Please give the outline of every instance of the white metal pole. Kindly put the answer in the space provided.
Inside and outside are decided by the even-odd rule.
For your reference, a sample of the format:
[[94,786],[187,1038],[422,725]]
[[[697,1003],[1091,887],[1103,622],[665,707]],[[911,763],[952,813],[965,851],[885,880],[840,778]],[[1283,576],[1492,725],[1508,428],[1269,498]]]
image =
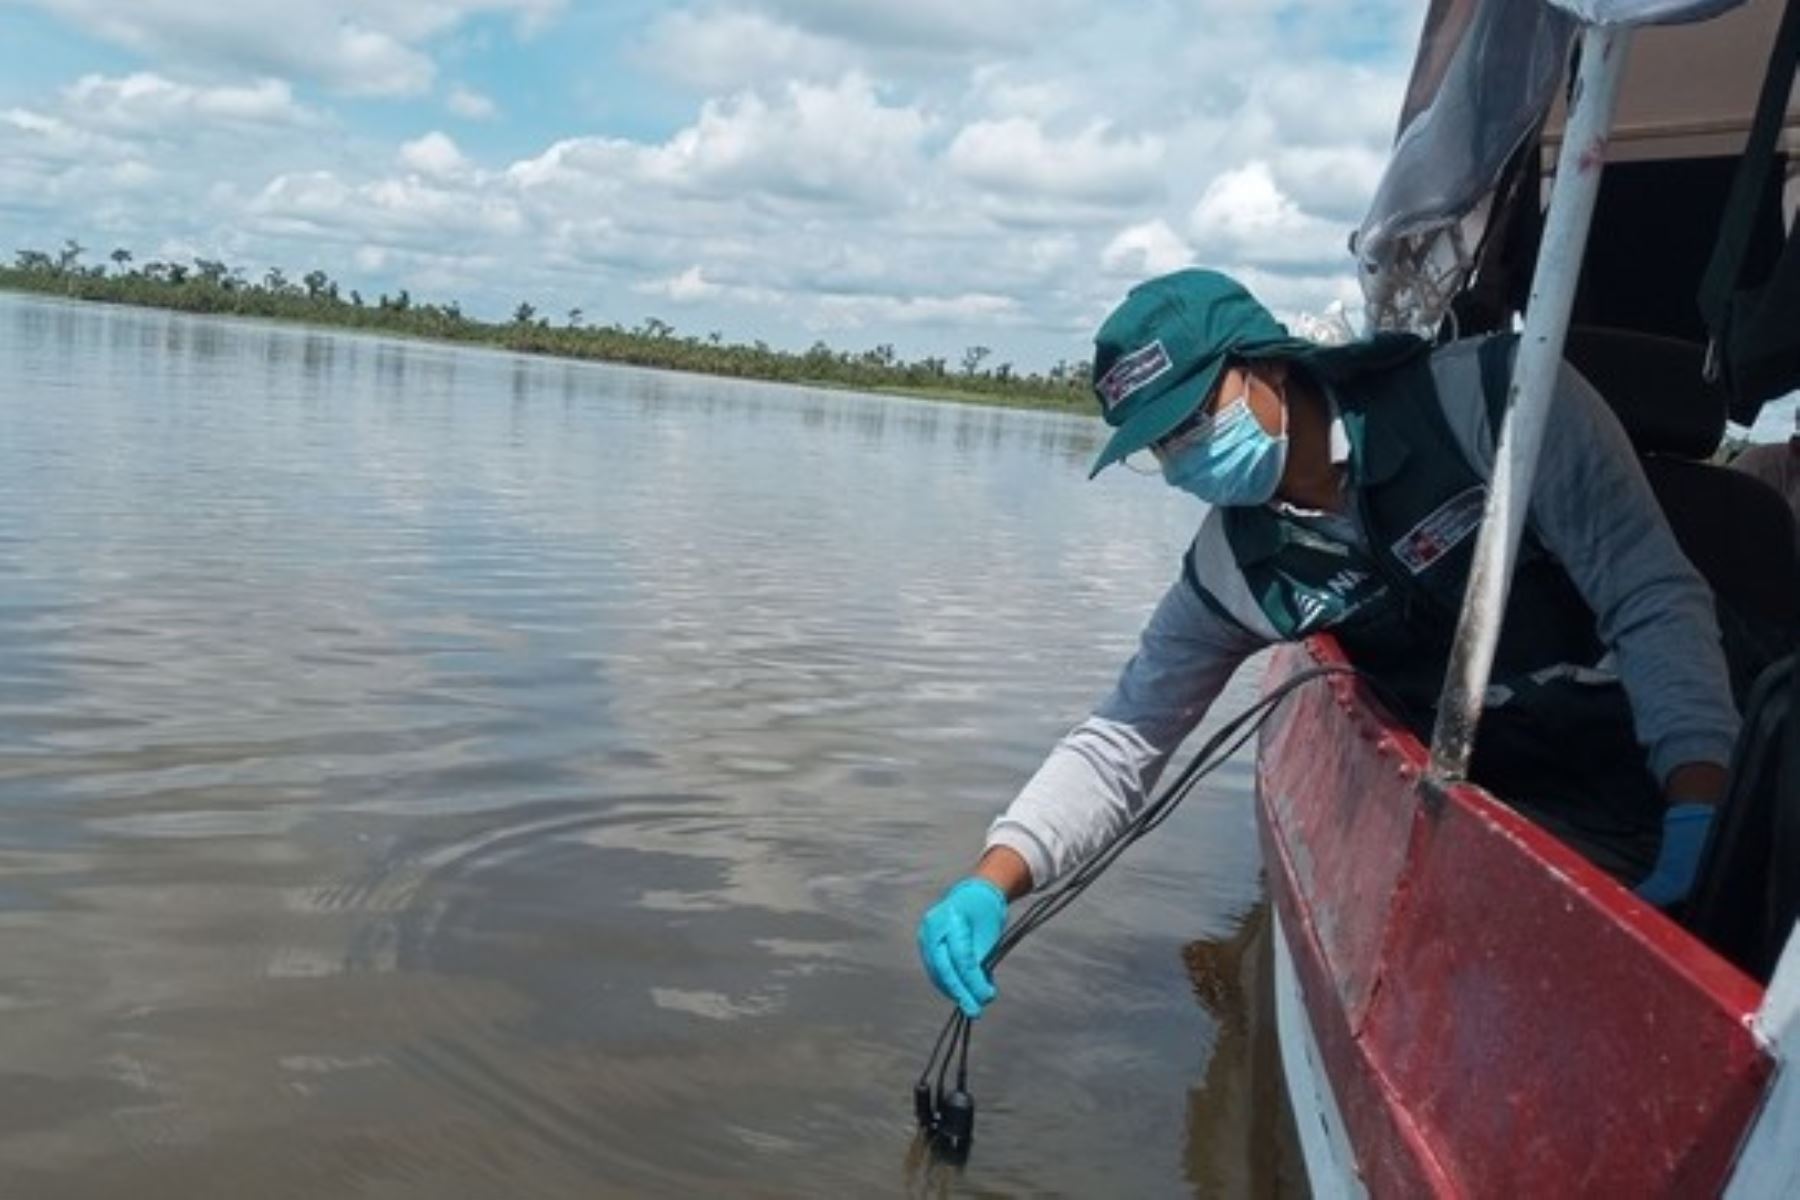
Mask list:
[[1579,69],[1572,94],[1517,358],[1515,362],[1482,524],[1433,734],[1430,769],[1440,779],[1465,779],[1497,642],[1520,537],[1524,526],[1547,415],[1559,366],[1629,43],[1629,30],[1587,27],[1581,33]]

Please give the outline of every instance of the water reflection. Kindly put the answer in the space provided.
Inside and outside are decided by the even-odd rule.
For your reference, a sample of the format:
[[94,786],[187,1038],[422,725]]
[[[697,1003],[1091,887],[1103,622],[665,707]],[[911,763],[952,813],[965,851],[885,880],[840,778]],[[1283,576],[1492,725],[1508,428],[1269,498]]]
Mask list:
[[1223,940],[1192,942],[1183,952],[1199,1000],[1217,1024],[1216,1040],[1201,1085],[1190,1094],[1186,1174],[1200,1196],[1304,1197],[1309,1194],[1292,1113],[1287,1102],[1273,1009],[1274,967],[1270,909],[1265,903],[1250,912],[1238,930]]
[[1209,1173],[1226,1131],[1267,1127],[1265,1093],[1232,1064],[1247,1041],[1196,1003],[1182,945],[1230,937],[1257,894],[1246,772],[1240,763],[1006,969],[1002,1005],[977,1039],[983,1129],[975,1160],[956,1175],[907,1173],[908,1089],[942,1014],[913,964],[911,922],[1057,734],[1104,690],[1172,569],[1195,514],[1137,479],[1083,481],[1100,429],[1084,419],[694,378],[258,324],[0,297],[0,768],[0,905],[7,1074],[0,1075],[0,1193],[32,1196],[825,1194],[923,1187],[958,1195],[1201,1194],[1263,1176]]

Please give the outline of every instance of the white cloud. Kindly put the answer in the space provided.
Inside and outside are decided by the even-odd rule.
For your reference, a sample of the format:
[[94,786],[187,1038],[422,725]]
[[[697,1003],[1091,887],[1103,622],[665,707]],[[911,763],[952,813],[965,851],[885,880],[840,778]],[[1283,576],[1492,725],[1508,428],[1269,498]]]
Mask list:
[[472,120],[488,120],[498,115],[498,107],[490,97],[478,91],[459,85],[451,88],[446,97],[446,106],[453,114]]
[[395,245],[432,249],[455,237],[512,237],[524,232],[527,222],[517,205],[505,196],[479,194],[415,176],[356,183],[346,182],[328,171],[276,176],[246,207],[247,214],[269,231],[364,242],[376,234]]
[[1359,223],[1385,164],[1385,153],[1370,146],[1351,144],[1288,147],[1276,150],[1270,163],[1273,180],[1300,208],[1350,224]]
[[1023,76],[1013,64],[990,63],[981,65],[971,73],[968,85],[970,103],[978,109],[992,114],[996,118],[1013,116],[1030,118],[1040,122],[1052,120],[1064,114],[1077,113],[1088,107],[1086,94],[1072,77]]
[[1288,265],[1323,267],[1334,260],[1347,259],[1348,227],[1306,212],[1279,189],[1267,163],[1255,160],[1218,176],[1205,190],[1189,216],[1189,229],[1199,256],[1212,262],[1261,266]]
[[9,153],[0,155],[0,161],[13,158],[43,163],[76,163],[94,159],[120,158],[132,155],[133,151],[129,142],[79,126],[62,117],[20,108],[11,108],[0,113],[0,143]]
[[849,330],[878,329],[891,325],[950,325],[962,327],[1015,324],[1023,315],[1023,307],[1015,297],[972,292],[949,296],[825,296],[819,302],[820,328]]
[[295,102],[286,84],[266,79],[243,85],[201,86],[177,82],[148,71],[122,77],[85,76],[64,88],[44,109],[12,108],[0,112],[0,217],[9,212],[20,222],[16,243],[35,245],[67,233],[112,240],[143,232],[138,248],[172,238],[185,222],[232,193],[228,174],[234,164],[258,161],[273,129],[302,136],[325,126],[324,119]]
[[[95,225],[108,226],[117,222],[123,210],[142,204],[144,192],[157,181],[157,172],[131,140],[84,128],[60,116],[19,108],[0,110],[0,216],[9,208],[26,214],[30,240],[18,240],[14,245],[41,248],[40,244],[74,232],[50,223],[56,216],[72,211],[96,214]],[[44,230],[56,231],[46,239]]]
[[659,295],[680,303],[687,303],[717,297],[723,290],[720,286],[707,280],[699,266],[693,266],[671,278],[648,281],[638,286],[636,290],[644,294]]
[[1336,145],[1348,143],[1386,145],[1394,132],[1404,80],[1397,72],[1380,73],[1363,66],[1331,62],[1299,64],[1287,62],[1255,80],[1255,103],[1279,128],[1298,134],[1301,140],[1314,144]]
[[792,82],[771,100],[751,91],[703,104],[697,120],[660,143],[648,144],[613,138],[576,138],[557,142],[538,155],[512,164],[504,174],[514,185],[546,197],[583,198],[591,204],[622,196],[629,187],[666,191],[673,198],[730,200],[741,221],[772,205],[885,207],[901,203],[920,164],[920,145],[930,123],[917,109],[884,104],[866,79],[850,75],[830,86]]
[[64,91],[64,104],[71,117],[89,127],[128,132],[171,131],[177,123],[203,123],[217,125],[307,125],[319,119],[295,101],[290,86],[284,81],[266,78],[244,86],[196,86],[179,83],[148,71],[119,78],[85,75]]
[[1056,197],[1095,202],[1139,202],[1160,192],[1163,147],[1159,138],[1148,136],[1126,139],[1116,137],[1102,122],[1091,123],[1068,138],[1051,138],[1034,119],[1016,116],[968,124],[955,138],[946,154],[949,167],[960,177],[985,189],[1005,194]]
[[706,12],[679,10],[658,17],[647,31],[640,53],[645,61],[668,78],[708,92],[730,92],[755,86],[773,79],[833,80],[859,66],[860,56],[839,40],[813,34],[759,12],[729,9]]
[[25,0],[99,39],[161,61],[232,72],[306,78],[351,94],[404,95],[420,93],[430,87],[437,70],[426,46],[477,15],[513,15],[524,34],[540,29],[562,9],[562,0],[306,0],[231,0]]
[[1119,232],[1103,249],[1100,257],[1102,266],[1112,274],[1134,279],[1163,274],[1194,264],[1192,248],[1161,218],[1131,226]]
[[832,86],[792,82],[773,103],[752,92],[704,105],[698,121],[662,145],[638,154],[635,166],[643,177],[661,184],[716,194],[725,189],[744,189],[793,200],[829,203],[857,200],[878,205],[899,201],[908,185],[908,168],[914,166],[928,122],[920,112],[909,107],[884,105],[867,80],[850,75]]
[[886,0],[768,0],[767,6],[802,27],[855,42],[886,47],[923,48],[963,56],[1024,47],[1089,7],[1075,0],[911,0],[903,5]]
[[398,156],[400,163],[409,170],[428,176],[445,177],[457,175],[469,169],[470,165],[450,136],[438,131],[433,131],[416,140],[403,143]]

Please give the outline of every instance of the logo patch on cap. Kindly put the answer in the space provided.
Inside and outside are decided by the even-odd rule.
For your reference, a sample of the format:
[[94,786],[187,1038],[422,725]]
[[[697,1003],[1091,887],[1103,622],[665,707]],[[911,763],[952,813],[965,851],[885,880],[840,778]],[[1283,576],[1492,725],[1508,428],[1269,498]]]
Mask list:
[[1094,386],[1105,410],[1109,415],[1116,406],[1171,369],[1173,364],[1161,340],[1157,340],[1119,359]]

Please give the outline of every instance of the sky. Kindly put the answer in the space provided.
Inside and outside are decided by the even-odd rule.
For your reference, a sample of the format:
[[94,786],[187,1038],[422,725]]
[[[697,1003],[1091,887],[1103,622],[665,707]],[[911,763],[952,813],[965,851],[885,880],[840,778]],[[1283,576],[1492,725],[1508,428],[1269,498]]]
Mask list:
[[1025,371],[1089,357],[1093,328],[1136,280],[1190,263],[1230,270],[1288,319],[1358,302],[1347,246],[1385,159],[1423,10],[1423,0],[1151,0],[1124,6],[1093,0],[258,0],[0,0],[0,254],[78,239],[96,259],[121,246],[141,260],[220,258],[258,277],[275,265],[294,277],[316,267],[368,296],[401,288],[492,320],[524,301],[560,321],[575,307],[589,323],[667,321],[680,331],[800,350],[819,340],[848,351],[890,344],[906,359],[983,347]]

